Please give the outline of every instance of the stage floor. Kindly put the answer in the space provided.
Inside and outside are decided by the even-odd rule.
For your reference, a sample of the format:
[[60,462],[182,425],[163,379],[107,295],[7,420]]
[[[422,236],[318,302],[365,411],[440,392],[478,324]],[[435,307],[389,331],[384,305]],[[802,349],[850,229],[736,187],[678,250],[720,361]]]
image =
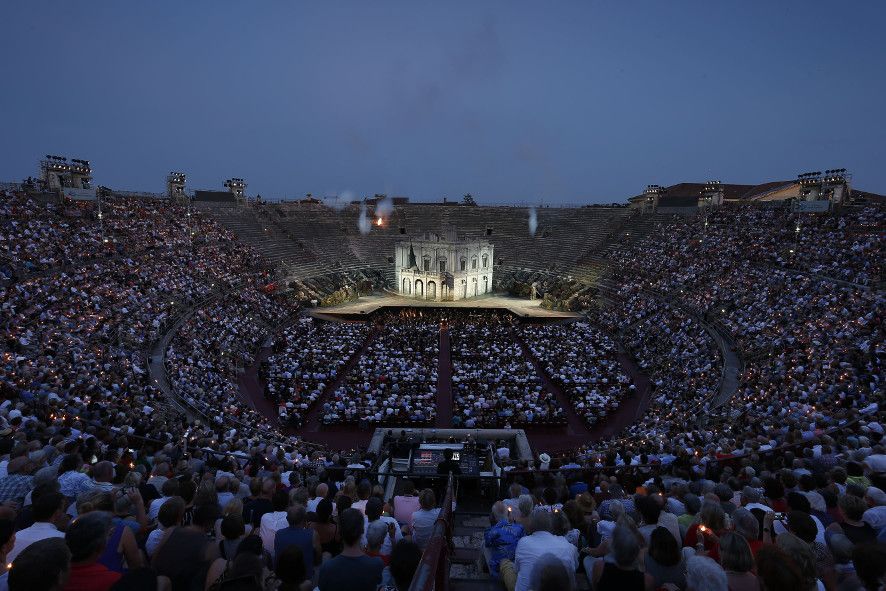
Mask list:
[[540,307],[541,300],[534,300],[491,294],[458,301],[439,302],[414,299],[393,294],[361,296],[356,302],[350,302],[336,306],[319,308],[310,311],[311,315],[319,318],[330,317],[349,319],[368,315],[383,307],[412,307],[506,309],[521,318],[535,318],[549,320],[580,318],[580,314],[548,310]]

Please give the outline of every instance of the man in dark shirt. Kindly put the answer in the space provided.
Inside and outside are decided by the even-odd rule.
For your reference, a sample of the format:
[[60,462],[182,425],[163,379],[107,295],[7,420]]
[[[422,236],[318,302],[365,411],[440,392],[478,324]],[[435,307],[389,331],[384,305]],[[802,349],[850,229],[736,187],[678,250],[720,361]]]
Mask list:
[[276,483],[271,478],[267,478],[261,481],[259,493],[255,497],[244,504],[243,515],[247,523],[251,523],[254,527],[258,527],[261,522],[261,517],[265,514],[274,511],[273,504],[271,500],[275,491]]
[[459,476],[461,472],[459,460],[453,459],[454,453],[452,449],[445,449],[443,454],[445,459],[437,466],[437,474],[447,476],[450,472],[455,476]]
[[447,485],[447,476],[452,473],[454,482],[461,473],[459,459],[454,459],[454,453],[452,449],[445,449],[443,454],[445,459],[438,465],[437,470],[438,477],[435,487],[439,499],[445,498]]
[[375,591],[381,582],[384,564],[381,558],[367,556],[361,549],[361,539],[364,528],[364,515],[356,509],[346,509],[339,517],[339,529],[344,547],[341,553],[321,566],[318,581],[319,591],[336,591],[346,589],[350,591]]

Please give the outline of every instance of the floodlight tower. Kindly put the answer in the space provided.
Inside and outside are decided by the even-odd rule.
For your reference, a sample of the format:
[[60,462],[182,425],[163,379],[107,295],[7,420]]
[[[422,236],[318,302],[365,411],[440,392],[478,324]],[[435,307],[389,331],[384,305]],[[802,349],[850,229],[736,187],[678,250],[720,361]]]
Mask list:
[[182,172],[170,172],[166,179],[167,191],[168,198],[174,202],[181,203],[187,201],[187,196],[185,192],[186,174]]
[[83,189],[91,189],[92,171],[89,161],[81,159],[73,159],[72,157],[68,169],[70,185],[72,188]]
[[643,208],[644,212],[649,212],[654,213],[659,203],[659,199],[664,192],[664,188],[656,184],[649,184],[644,191],[645,199]]
[[844,168],[826,170],[822,180],[820,191],[822,198],[827,198],[835,205],[843,204],[848,202],[850,193],[849,182],[849,176]]
[[232,178],[225,181],[224,186],[229,189],[229,192],[233,194],[238,203],[246,203],[245,190],[247,184],[243,178]]
[[40,168],[41,178],[47,190],[61,190],[64,186],[70,165],[65,157],[54,155],[47,155],[40,162]]
[[724,200],[724,193],[721,181],[717,180],[706,181],[704,189],[701,193],[701,197],[699,201],[699,207],[705,208],[708,207],[714,207],[722,205]]
[[798,182],[800,185],[800,201],[817,201],[821,199],[822,185],[822,171],[814,171],[805,173],[798,174]]

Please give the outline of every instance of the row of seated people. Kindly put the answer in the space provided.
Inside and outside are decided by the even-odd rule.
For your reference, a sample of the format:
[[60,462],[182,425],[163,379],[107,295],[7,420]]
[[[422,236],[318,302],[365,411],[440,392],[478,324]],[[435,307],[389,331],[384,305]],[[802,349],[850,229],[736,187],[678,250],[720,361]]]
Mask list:
[[379,329],[356,364],[352,368],[342,383],[323,404],[322,419],[324,423],[395,424],[427,424],[436,417],[437,370],[439,353],[439,323],[433,318],[424,318],[419,311],[404,310],[385,314],[376,319],[379,324]]
[[337,378],[347,362],[360,348],[370,332],[370,326],[362,322],[327,322],[304,317],[283,330],[278,336],[271,355],[262,367],[265,386],[265,396],[277,406],[281,422],[299,424],[308,409]]
[[543,383],[529,359],[524,355],[521,347],[512,334],[511,314],[496,312],[475,312],[462,315],[449,314],[452,364],[452,380],[454,411],[453,427],[500,427],[563,424],[565,415],[554,394],[543,387]]
[[617,408],[624,398],[634,392],[636,388],[624,371],[617,358],[617,346],[612,339],[586,321],[566,324],[524,324],[521,328],[521,334],[532,353],[540,362],[549,375],[563,390],[570,399],[577,412],[590,425],[597,423]]

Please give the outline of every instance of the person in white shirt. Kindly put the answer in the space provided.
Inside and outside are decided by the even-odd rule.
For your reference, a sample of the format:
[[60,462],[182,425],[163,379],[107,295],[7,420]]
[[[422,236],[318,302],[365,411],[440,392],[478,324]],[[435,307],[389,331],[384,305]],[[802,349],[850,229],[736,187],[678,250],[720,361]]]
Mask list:
[[179,495],[180,489],[179,481],[176,479],[168,479],[163,484],[161,488],[161,497],[151,501],[148,512],[148,517],[153,520],[157,519],[160,509],[167,499]]
[[306,507],[308,512],[316,512],[319,502],[328,495],[328,485],[325,483],[319,483],[316,488],[316,496],[313,498],[308,500]]
[[440,513],[440,508],[436,508],[436,497],[432,489],[423,489],[419,496],[420,509],[412,514],[411,527],[413,540],[423,551],[428,542],[434,525]]
[[65,497],[59,492],[53,492],[45,491],[34,499],[32,509],[35,522],[32,526],[18,531],[15,535],[15,544],[8,553],[6,559],[8,563],[13,561],[17,555],[31,544],[40,540],[55,537],[64,538],[64,533],[58,530],[55,524],[65,513]]
[[165,534],[166,529],[180,525],[185,513],[186,507],[184,500],[180,497],[176,496],[165,501],[159,511],[157,519],[158,523],[158,527],[151,531],[146,540],[145,547],[146,552],[149,558],[153,557]]
[[[234,493],[230,490],[232,486],[232,479],[226,476],[216,477],[215,485],[218,497],[219,508],[223,511],[229,502],[235,498]],[[239,483],[237,483],[237,489],[239,489]]]
[[259,529],[259,535],[262,540],[264,549],[272,555],[274,554],[274,546],[276,534],[278,530],[288,527],[287,517],[289,504],[289,495],[284,491],[281,490],[274,493],[272,500],[273,511],[265,514],[261,517]]
[[113,488],[114,468],[114,464],[109,461],[102,461],[95,464],[92,469],[93,479],[93,486],[106,492],[110,492]]
[[531,533],[521,538],[517,544],[514,563],[505,560],[500,563],[500,575],[507,589],[511,589],[511,582],[514,581],[514,591],[528,591],[533,570],[536,563],[543,555],[551,554],[557,557],[569,574],[571,581],[571,588],[575,587],[574,575],[578,565],[578,549],[564,537],[555,535],[551,532],[553,524],[551,512],[535,509],[530,517],[530,527]]

